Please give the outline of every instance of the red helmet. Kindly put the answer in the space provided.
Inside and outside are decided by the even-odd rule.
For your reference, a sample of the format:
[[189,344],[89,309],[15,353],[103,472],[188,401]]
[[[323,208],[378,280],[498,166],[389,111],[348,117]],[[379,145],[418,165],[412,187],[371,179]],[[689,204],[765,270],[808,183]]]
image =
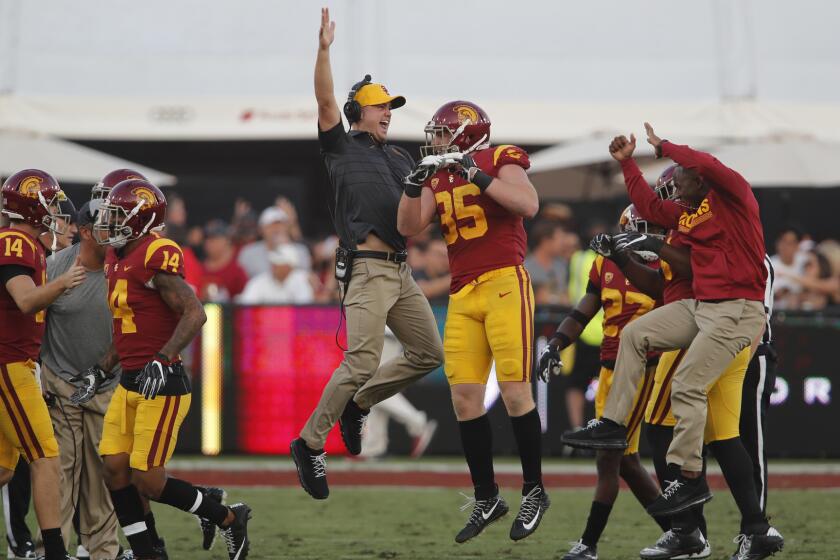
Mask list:
[[424,129],[427,141],[426,145],[421,147],[421,153],[423,157],[434,154],[439,154],[454,151],[468,151],[481,145],[489,143],[491,122],[484,110],[470,101],[453,101],[445,104],[438,109]]
[[145,176],[138,172],[131,169],[117,169],[108,173],[97,183],[93,187],[91,194],[91,199],[105,199],[112,188],[121,182],[130,179],[135,179],[148,180]]
[[672,164],[663,170],[656,182],[654,189],[661,199],[666,200],[674,200],[677,198],[674,177],[675,172],[678,166],[677,164]]
[[2,213],[14,220],[19,220],[37,228],[46,228],[58,234],[64,234],[69,224],[70,215],[60,213],[59,202],[68,200],[56,179],[46,172],[36,169],[27,169],[18,172],[11,176],[2,185]]
[[649,222],[643,218],[637,211],[634,205],[630,204],[621,214],[619,222],[619,229],[621,233],[633,232],[637,232],[649,235],[657,236],[665,238],[666,233],[666,228]]
[[146,180],[138,179],[131,179],[120,182],[112,188],[99,210],[97,221],[94,226],[95,237],[100,244],[122,247],[129,241],[134,240],[163,227],[167,203],[164,195],[158,188]]

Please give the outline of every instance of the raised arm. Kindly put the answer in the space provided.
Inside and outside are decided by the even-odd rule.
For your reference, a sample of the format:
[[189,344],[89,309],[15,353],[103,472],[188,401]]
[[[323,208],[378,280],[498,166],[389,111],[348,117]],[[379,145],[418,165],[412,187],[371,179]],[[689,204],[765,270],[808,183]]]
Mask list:
[[669,158],[683,167],[694,171],[707,181],[708,186],[712,189],[737,198],[741,198],[752,194],[751,186],[740,174],[722,163],[711,154],[693,149],[685,145],[679,145],[659,138],[654,132],[652,127],[649,123],[645,123],[648,141],[654,148],[658,157],[664,156]]
[[636,146],[636,137],[631,134],[630,141],[624,136],[615,137],[611,143],[609,149],[612,156],[621,166],[629,196],[640,215],[647,220],[670,229],[676,229],[683,209],[673,201],[661,200],[649,186],[632,156]]
[[329,19],[329,8],[321,8],[321,24],[319,34],[319,46],[317,54],[314,77],[314,84],[315,94],[318,106],[318,121],[320,131],[326,131],[332,129],[340,122],[340,115],[339,108],[334,95],[334,86],[330,61],[330,47],[334,39],[335,23]]

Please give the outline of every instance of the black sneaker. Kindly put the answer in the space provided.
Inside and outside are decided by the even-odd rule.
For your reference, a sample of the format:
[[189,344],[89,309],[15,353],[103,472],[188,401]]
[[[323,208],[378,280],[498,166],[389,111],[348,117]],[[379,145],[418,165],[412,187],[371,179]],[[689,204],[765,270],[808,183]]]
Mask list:
[[597,547],[593,546],[591,547],[582,543],[582,541],[572,543],[572,548],[563,556],[561,560],[598,560],[597,551]]
[[[202,546],[204,550],[211,550],[214,545],[218,529],[217,525],[207,518],[197,516],[198,521],[202,532],[203,538]],[[203,493],[203,498],[213,500],[223,505],[225,504],[227,496],[226,491],[220,488],[212,487],[196,487]]]
[[290,445],[290,450],[297,469],[301,485],[306,492],[316,499],[326,499],[329,495],[329,490],[326,475],[326,453],[313,453],[301,438],[292,441]]
[[33,560],[37,558],[34,545],[32,541],[28,540],[18,543],[17,546],[13,546],[7,535],[8,548],[7,551],[7,559],[29,559]]
[[782,550],[784,543],[784,539],[780,533],[774,528],[770,527],[766,534],[738,535],[734,540],[739,546],[737,551],[733,555],[730,560],[760,560],[768,557]]
[[354,456],[361,454],[362,444],[362,434],[369,411],[362,410],[351,398],[346,405],[344,410],[339,419],[340,431],[343,441],[349,453]]
[[676,480],[669,482],[663,493],[646,508],[647,512],[653,517],[664,516],[668,517],[709,501],[713,498],[704,476],[691,482],[682,476],[678,476]]
[[569,446],[577,448],[602,449],[624,449],[628,448],[627,437],[627,427],[608,419],[596,419],[590,421],[585,428],[566,431],[561,435],[561,442]]
[[229,506],[235,517],[233,523],[227,528],[220,530],[222,536],[226,543],[230,560],[244,560],[248,555],[250,543],[248,537],[247,526],[248,522],[251,517],[251,508],[242,502]]
[[550,505],[550,500],[542,487],[537,486],[522,498],[519,512],[511,528],[510,534],[510,538],[515,541],[523,539],[535,532],[539,525],[542,518]]
[[484,500],[477,500],[467,496],[468,500],[461,508],[462,511],[468,509],[471,505],[474,506],[472,513],[465,527],[456,535],[455,539],[456,543],[463,543],[479,535],[486,527],[499,519],[508,513],[509,509],[504,499],[498,495],[492,498]]
[[672,560],[680,558],[700,558],[694,555],[703,553],[707,545],[706,541],[699,529],[695,529],[692,533],[685,534],[671,530],[665,532],[659,539],[654,546],[643,549],[640,553],[640,558],[644,560]]

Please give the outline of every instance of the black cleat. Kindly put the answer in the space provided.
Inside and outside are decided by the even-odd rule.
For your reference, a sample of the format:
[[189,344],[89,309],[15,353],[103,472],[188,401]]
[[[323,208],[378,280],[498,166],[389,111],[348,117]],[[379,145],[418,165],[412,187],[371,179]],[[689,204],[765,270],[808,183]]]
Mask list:
[[730,560],[761,560],[770,556],[782,550],[784,543],[784,539],[780,533],[774,528],[770,527],[766,534],[738,535],[734,540],[739,546],[738,550],[733,555]]
[[542,518],[550,505],[550,501],[543,487],[537,486],[526,495],[522,497],[519,513],[513,523],[510,533],[510,538],[515,541],[521,540],[529,536],[537,530]]
[[[218,528],[215,523],[206,518],[196,516],[203,535],[203,539],[202,546],[204,550],[211,550],[215,542]],[[223,505],[226,503],[227,494],[224,489],[213,487],[196,487],[203,493],[203,498],[213,500]]]
[[644,560],[670,560],[686,558],[702,558],[698,555],[704,552],[708,545],[705,539],[699,529],[695,529],[692,533],[684,534],[677,531],[670,530],[665,532],[659,539],[654,546],[643,549],[640,553],[640,558]]
[[248,555],[250,542],[248,537],[247,526],[248,522],[251,517],[251,508],[243,503],[238,503],[230,506],[230,510],[234,513],[235,518],[232,524],[225,529],[219,530],[226,543],[230,560],[244,560]]
[[169,560],[168,554],[165,543],[164,539],[160,538],[157,542],[153,544],[153,548],[154,552],[159,556],[159,560]]
[[13,546],[7,535],[7,541],[8,545],[7,554],[7,559],[28,559],[33,560],[37,558],[33,541],[28,540],[18,543],[17,546]]
[[582,541],[580,541],[571,544],[573,545],[569,552],[564,555],[561,560],[598,560],[597,551],[597,547],[593,546],[591,547],[582,543]]
[[137,556],[133,553],[132,549],[125,549],[122,553],[118,555],[116,560],[165,560],[165,558],[160,556],[156,554],[153,556]]
[[349,453],[354,456],[361,454],[362,444],[362,434],[369,411],[362,410],[351,398],[346,405],[344,410],[339,419],[340,431],[343,441]]
[[668,517],[709,501],[713,498],[704,477],[690,481],[680,475],[676,480],[670,481],[663,493],[647,506],[646,510],[652,517],[663,516]]
[[456,535],[455,539],[456,543],[463,543],[479,535],[486,527],[499,519],[509,512],[509,508],[504,500],[498,495],[492,498],[484,500],[477,500],[468,497],[468,502],[461,507],[462,511],[473,505],[473,511],[465,527]]
[[290,450],[297,469],[301,485],[306,492],[316,499],[326,499],[329,495],[329,490],[326,475],[326,453],[322,452],[318,453],[309,449],[305,442],[300,438],[291,441]]
[[565,431],[561,437],[561,442],[569,447],[592,449],[626,449],[628,445],[627,440],[627,430],[625,426],[608,419],[596,419],[590,421],[585,428]]

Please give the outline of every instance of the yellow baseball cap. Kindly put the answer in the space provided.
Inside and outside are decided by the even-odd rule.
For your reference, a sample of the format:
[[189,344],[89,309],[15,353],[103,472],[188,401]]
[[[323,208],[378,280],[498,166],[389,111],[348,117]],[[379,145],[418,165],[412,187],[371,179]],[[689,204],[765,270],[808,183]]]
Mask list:
[[370,83],[360,88],[354,97],[361,107],[391,103],[391,109],[395,109],[404,106],[407,100],[402,96],[392,96],[384,85],[379,83]]

